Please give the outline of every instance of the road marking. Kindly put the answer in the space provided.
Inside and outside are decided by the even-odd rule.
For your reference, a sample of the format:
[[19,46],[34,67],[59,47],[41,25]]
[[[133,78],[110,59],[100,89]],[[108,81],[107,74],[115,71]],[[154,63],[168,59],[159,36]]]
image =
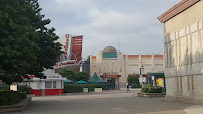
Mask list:
[[203,114],[203,106],[197,105],[193,105],[195,106],[191,106],[184,109],[184,111],[188,114]]
[[113,108],[111,109],[117,110],[121,110],[123,108]]
[[127,112],[129,110],[119,110],[117,111],[123,112]]

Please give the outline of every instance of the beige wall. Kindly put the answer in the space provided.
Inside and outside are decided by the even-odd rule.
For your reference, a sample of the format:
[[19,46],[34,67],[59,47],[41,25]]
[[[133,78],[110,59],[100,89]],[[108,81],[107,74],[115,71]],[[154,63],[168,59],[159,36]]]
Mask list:
[[203,90],[202,86],[203,78],[202,79],[203,71],[203,0],[201,0],[201,1],[191,7],[180,14],[171,19],[164,24],[165,32],[164,47],[165,45],[165,70],[167,91],[167,95],[172,96],[192,97],[199,98],[203,98]]
[[[126,54],[124,58],[124,54],[118,51],[118,58],[114,59],[103,59],[102,56],[102,52],[100,52],[96,55],[96,59],[92,59],[92,55],[90,58],[90,72],[91,76],[96,72],[98,76],[104,75],[102,74],[105,73],[109,73],[118,74],[122,76],[119,79],[119,85],[121,86],[126,84],[127,82],[127,78],[129,74],[134,74],[132,73],[139,74],[140,72],[140,68],[141,68],[143,64],[145,73],[152,72],[163,72],[164,70],[164,63],[163,58],[154,58],[154,55],[151,56],[151,58],[141,58],[141,55],[139,55],[139,58],[128,58],[128,54],[127,56]],[[142,62],[142,65],[141,64]]]
[[201,1],[191,7],[183,12],[179,14],[173,18],[166,22],[165,23],[165,35],[169,34],[174,33],[188,26],[189,25],[191,25],[203,19],[203,13],[202,9],[203,5],[203,0],[201,0]]

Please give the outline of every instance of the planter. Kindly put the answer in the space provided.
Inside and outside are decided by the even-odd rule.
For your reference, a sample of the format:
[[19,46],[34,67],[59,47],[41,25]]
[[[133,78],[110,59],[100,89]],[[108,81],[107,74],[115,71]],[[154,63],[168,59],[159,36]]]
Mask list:
[[150,98],[159,97],[165,97],[166,93],[145,93],[139,92],[141,93],[136,93],[135,96],[142,97]]
[[0,106],[0,113],[5,112],[9,112],[20,111],[24,109],[31,101],[32,97],[28,97],[24,99],[18,103],[14,105],[2,106]]

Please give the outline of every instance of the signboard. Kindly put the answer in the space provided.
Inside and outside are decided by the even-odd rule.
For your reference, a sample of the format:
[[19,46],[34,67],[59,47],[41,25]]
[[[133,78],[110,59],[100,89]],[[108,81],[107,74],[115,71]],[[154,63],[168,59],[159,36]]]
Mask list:
[[83,88],[83,92],[87,93],[88,92],[88,88]]
[[139,82],[141,83],[146,82],[146,77],[139,77]]
[[102,88],[95,88],[95,90],[94,88],[95,92],[102,92]]
[[64,52],[65,60],[68,60],[70,55],[70,51],[71,41],[71,35],[70,34],[66,34],[65,37],[66,38],[64,48],[65,51]]
[[83,36],[73,36],[72,39],[73,40],[72,43],[72,48],[71,57],[72,55],[71,60],[77,60],[78,63],[80,61],[82,57],[81,58],[82,54],[82,48]]
[[164,78],[157,78],[156,81],[157,86],[165,87],[164,86]]
[[53,79],[58,78],[62,78],[62,76],[57,73],[48,73],[50,74],[45,74],[47,80],[48,79],[52,79],[55,78]]
[[59,62],[55,64],[54,69],[55,69],[67,66],[74,65],[74,64],[77,65],[79,64],[75,62],[77,61],[75,60],[69,60],[67,61]]
[[11,85],[10,88],[10,90],[15,91],[17,91],[17,85]]
[[151,76],[151,79],[154,80],[154,76]]
[[70,60],[71,54],[72,39],[72,38],[71,34],[67,34],[63,36],[58,39],[56,39],[58,40],[54,42],[60,42],[58,43],[62,44],[61,51],[65,52],[58,57],[57,58],[58,61],[63,61]]
[[140,75],[143,75],[144,73],[144,68],[142,68],[144,67],[140,68]]

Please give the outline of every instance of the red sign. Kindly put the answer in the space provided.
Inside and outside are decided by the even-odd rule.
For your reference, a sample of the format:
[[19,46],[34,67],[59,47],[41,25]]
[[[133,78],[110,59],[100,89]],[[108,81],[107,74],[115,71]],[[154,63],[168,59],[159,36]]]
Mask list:
[[83,36],[73,36],[72,39],[73,40],[72,47],[72,53],[71,60],[77,60],[78,63],[80,61],[82,57],[81,58],[82,52],[82,46]]

